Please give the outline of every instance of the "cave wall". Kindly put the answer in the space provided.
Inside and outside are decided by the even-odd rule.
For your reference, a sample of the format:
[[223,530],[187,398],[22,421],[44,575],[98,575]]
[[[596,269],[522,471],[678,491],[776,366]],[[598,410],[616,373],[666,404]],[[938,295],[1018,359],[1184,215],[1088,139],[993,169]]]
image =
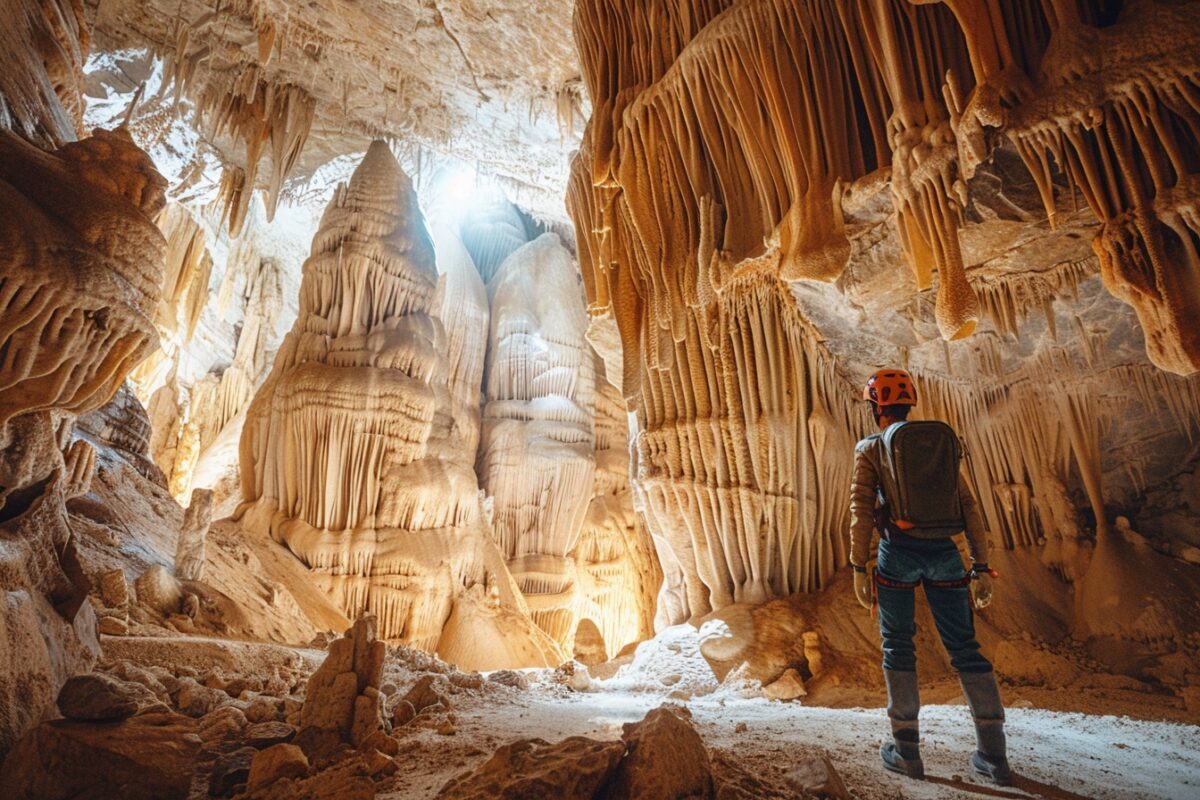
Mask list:
[[89,40],[79,4],[6,2],[0,87],[0,236],[0,453],[0,757],[24,731],[52,709],[59,685],[75,672],[89,668],[99,654],[95,616],[86,600],[90,585],[81,568],[65,501],[89,491],[97,452],[89,441],[71,436],[76,417],[106,405],[138,362],[154,347],[156,336],[151,319],[160,296],[165,242],[153,220],[165,204],[165,181],[125,130],[97,130],[81,140],[81,61]]
[[[1195,376],[1197,370],[1195,178],[1200,162],[1194,75],[1200,3],[1119,3],[966,0],[942,4],[886,0],[772,2],[586,0],[575,5],[575,35],[593,111],[571,171],[568,198],[591,315],[616,327],[620,339],[623,392],[636,420],[636,490],[663,560],[672,622],[734,603],[820,588],[845,558],[845,492],[851,448],[868,423],[856,388],[871,367],[897,362],[917,371],[929,414],[949,419],[967,437],[972,479],[998,545],[1059,548],[1046,558],[1062,570],[1079,542],[1105,530],[1114,514],[1187,460],[1198,399]],[[1135,475],[1112,475],[1114,462],[1132,463]],[[1099,283],[1127,306],[1096,295]]]

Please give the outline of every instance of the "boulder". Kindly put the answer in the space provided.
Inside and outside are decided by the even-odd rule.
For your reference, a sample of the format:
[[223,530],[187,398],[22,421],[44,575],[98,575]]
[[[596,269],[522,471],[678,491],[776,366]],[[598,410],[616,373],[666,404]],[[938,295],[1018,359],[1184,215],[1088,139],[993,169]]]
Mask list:
[[201,684],[193,678],[186,677],[179,679],[179,687],[174,696],[176,708],[186,715],[199,718],[223,706],[228,705],[232,702],[231,698],[222,690],[206,686]]
[[217,759],[209,778],[209,795],[213,797],[228,797],[232,795],[238,786],[243,785],[247,782],[252,759],[259,751],[252,747],[242,747]]
[[529,688],[529,680],[523,673],[514,670],[504,669],[493,672],[488,675],[488,680],[501,685],[523,690]]
[[402,701],[409,703],[417,714],[428,708],[440,705],[448,709],[451,701],[434,687],[436,676],[430,675],[423,675],[406,694]]
[[246,743],[257,749],[263,749],[277,744],[290,742],[295,738],[297,731],[295,727],[283,722],[269,721],[250,725],[244,731]]
[[718,610],[703,618],[699,628],[699,650],[719,680],[724,681],[729,673],[744,666],[741,675],[759,681],[765,686],[779,679],[788,668],[797,668],[807,664],[803,634],[811,628],[788,598],[780,598],[761,605],[735,604]]
[[812,756],[802,761],[786,775],[785,779],[788,785],[804,797],[820,798],[824,800],[850,800],[851,797],[827,753],[822,756]]
[[603,742],[576,736],[552,745],[541,739],[525,739],[500,747],[490,759],[478,768],[448,782],[437,796],[438,800],[591,800],[609,780],[621,759],[626,746],[621,741]]
[[416,717],[417,712],[411,703],[403,698],[393,706],[391,717],[393,728],[403,727]]
[[302,778],[308,773],[309,763],[303,751],[293,744],[281,743],[264,749],[252,757],[246,788],[251,792],[257,789],[286,778]]
[[110,569],[100,574],[97,582],[101,599],[106,607],[112,609],[127,609],[129,600],[128,584],[123,569]]
[[769,699],[786,701],[793,700],[806,695],[806,691],[803,679],[795,669],[789,667],[779,679],[763,687],[764,694]]
[[72,677],[65,682],[58,695],[57,706],[64,718],[88,721],[112,721],[124,719],[136,713],[143,703],[154,703],[158,700],[145,686],[121,681],[102,673],[90,673]]
[[252,722],[267,722],[279,720],[283,714],[283,702],[275,697],[259,695],[251,700],[245,710],[247,718]]
[[59,720],[42,723],[14,746],[0,770],[0,786],[4,787],[6,800],[73,800],[77,798],[121,798],[125,800],[183,800],[187,797],[195,764],[201,745],[194,720],[177,714],[156,712],[135,716],[118,724]]
[[205,751],[222,752],[241,746],[244,731],[249,723],[241,710],[233,706],[224,706],[201,717],[198,722],[198,732],[204,744]]
[[713,784],[709,756],[699,735],[691,724],[689,711],[681,707],[665,705],[650,711],[641,722],[625,724],[623,734],[627,752],[604,796],[609,799],[634,798],[641,800],[676,800],[680,798],[712,798]]

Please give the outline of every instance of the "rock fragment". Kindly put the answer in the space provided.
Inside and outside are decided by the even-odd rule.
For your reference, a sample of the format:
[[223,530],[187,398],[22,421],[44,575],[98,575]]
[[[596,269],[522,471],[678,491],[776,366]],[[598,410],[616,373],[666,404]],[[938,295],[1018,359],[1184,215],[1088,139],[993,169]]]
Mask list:
[[788,773],[785,779],[788,785],[805,797],[821,798],[823,800],[850,800],[850,795],[828,754],[813,756],[802,761]]
[[65,682],[57,697],[57,705],[64,718],[87,721],[112,721],[124,719],[137,713],[141,704],[148,698],[151,703],[157,700],[145,687],[117,680],[103,673],[91,673],[72,677]]
[[478,768],[450,781],[437,796],[438,800],[568,800],[592,800],[609,779],[624,753],[625,745],[620,741],[604,742],[576,736],[552,745],[542,739],[525,739],[500,747],[490,759]]
[[642,721],[625,725],[623,736],[626,752],[605,795],[610,798],[637,798],[641,800],[674,800],[678,798],[707,798],[713,796],[713,784],[709,756],[699,735],[691,724],[689,711],[681,707],[664,705],[649,712]]

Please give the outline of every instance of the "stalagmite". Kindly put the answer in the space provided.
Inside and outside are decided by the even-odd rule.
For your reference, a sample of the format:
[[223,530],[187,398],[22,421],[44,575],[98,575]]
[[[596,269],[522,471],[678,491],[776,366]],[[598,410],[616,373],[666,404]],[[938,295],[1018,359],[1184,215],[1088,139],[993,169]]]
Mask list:
[[340,186],[325,213],[304,266],[299,317],[278,353],[272,373],[251,403],[240,444],[243,498],[253,505],[245,524],[282,542],[310,568],[312,578],[351,618],[364,611],[377,615],[381,636],[427,649],[457,646],[442,634],[459,595],[474,586],[495,586],[505,607],[521,615],[525,609],[487,532],[467,434],[454,420],[468,418],[469,393],[451,390],[449,337],[436,312],[437,286],[433,246],[421,217],[411,183],[383,142],[375,142],[347,185]]
[[203,579],[205,564],[205,542],[212,519],[213,492],[207,489],[196,489],[191,492],[191,498],[180,529],[175,559],[175,574],[179,579],[189,581],[199,581]]
[[594,468],[595,379],[593,353],[585,338],[587,321],[570,256],[554,234],[546,234],[511,253],[494,275],[489,287],[492,299],[483,429],[478,469],[482,488],[494,499],[493,534],[539,626],[568,650],[578,619],[578,567],[570,555],[575,549],[592,492]]

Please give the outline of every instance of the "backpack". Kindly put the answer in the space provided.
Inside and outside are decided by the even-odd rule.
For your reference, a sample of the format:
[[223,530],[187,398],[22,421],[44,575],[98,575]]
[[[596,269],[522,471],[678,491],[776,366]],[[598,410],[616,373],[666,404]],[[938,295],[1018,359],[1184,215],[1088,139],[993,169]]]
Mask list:
[[881,436],[883,498],[888,517],[904,533],[919,538],[933,539],[953,536],[965,530],[965,519],[958,491],[959,470],[962,448],[960,441],[952,428],[943,421],[904,421],[891,425]]

